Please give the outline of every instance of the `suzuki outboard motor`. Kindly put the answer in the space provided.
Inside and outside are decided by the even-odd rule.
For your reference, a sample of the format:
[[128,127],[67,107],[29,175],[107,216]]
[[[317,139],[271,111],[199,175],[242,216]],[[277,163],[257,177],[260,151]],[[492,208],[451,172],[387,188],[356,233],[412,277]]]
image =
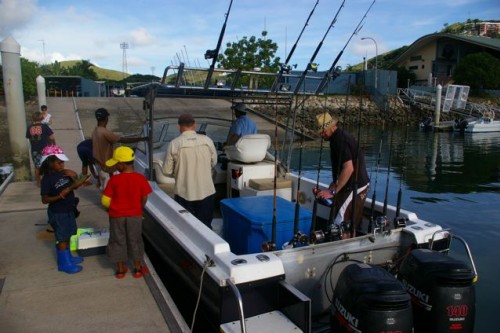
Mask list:
[[474,274],[470,268],[464,263],[439,252],[426,249],[416,249],[411,252],[401,265],[398,277],[406,288],[412,299],[414,329],[414,333],[444,333],[449,332],[460,333],[473,332],[475,316],[475,297]]
[[357,263],[345,267],[338,279],[335,290],[335,294],[332,306],[331,323],[332,332],[338,333],[342,332],[357,332],[370,333],[391,332],[412,333],[412,313],[410,297],[400,282],[392,275],[382,268],[367,264]]

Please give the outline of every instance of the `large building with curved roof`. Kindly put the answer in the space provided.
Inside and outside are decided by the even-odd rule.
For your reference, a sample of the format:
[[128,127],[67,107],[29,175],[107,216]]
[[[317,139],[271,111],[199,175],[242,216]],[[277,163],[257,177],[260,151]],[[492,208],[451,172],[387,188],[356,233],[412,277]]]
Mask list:
[[481,52],[487,52],[500,59],[500,39],[495,39],[487,37],[462,35],[443,33],[437,33],[424,36],[417,40],[403,53],[394,61],[395,65],[411,70],[416,74],[417,84],[427,85],[446,84],[452,80],[452,74],[459,61],[469,54]]

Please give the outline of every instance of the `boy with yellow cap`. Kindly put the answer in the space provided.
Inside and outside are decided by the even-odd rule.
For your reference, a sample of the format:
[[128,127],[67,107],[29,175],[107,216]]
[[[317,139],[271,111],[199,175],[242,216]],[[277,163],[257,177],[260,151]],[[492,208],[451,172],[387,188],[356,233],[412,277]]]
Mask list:
[[106,161],[106,166],[120,172],[111,177],[105,189],[101,198],[101,202],[108,210],[110,229],[110,237],[108,242],[107,251],[108,256],[117,264],[116,278],[122,279],[128,270],[126,263],[130,258],[133,262],[134,269],[133,277],[140,278],[147,272],[146,267],[142,266],[144,251],[144,246],[142,236],[142,228],[143,208],[147,201],[147,197],[152,191],[152,190],[145,176],[134,171],[134,152],[130,147],[122,146],[115,149],[112,158]]

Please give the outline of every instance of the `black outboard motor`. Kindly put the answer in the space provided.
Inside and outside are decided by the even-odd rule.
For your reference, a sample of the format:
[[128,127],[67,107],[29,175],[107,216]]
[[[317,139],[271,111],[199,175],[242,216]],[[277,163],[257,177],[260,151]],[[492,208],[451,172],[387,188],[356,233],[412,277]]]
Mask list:
[[460,333],[473,332],[475,317],[475,288],[473,281],[475,276],[471,269],[464,263],[439,252],[426,249],[416,249],[411,252],[401,265],[398,277],[405,286],[412,299],[414,329],[414,333],[442,333],[451,332]]
[[335,290],[335,295],[332,306],[331,323],[331,330],[336,333],[353,332],[374,333],[389,332],[412,333],[412,313],[410,297],[400,282],[392,275],[382,268],[371,265],[359,263],[346,266],[339,277]]

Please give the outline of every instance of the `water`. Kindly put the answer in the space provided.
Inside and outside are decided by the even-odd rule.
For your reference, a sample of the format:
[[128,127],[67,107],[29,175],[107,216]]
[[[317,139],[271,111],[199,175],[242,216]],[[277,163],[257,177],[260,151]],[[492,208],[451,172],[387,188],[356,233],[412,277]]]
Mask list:
[[[398,192],[402,189],[402,208],[415,212],[422,219],[437,223],[446,228],[451,228],[454,233],[466,239],[472,251],[479,277],[479,281],[476,286],[477,307],[475,332],[493,332],[498,329],[495,322],[497,298],[500,293],[500,266],[496,262],[496,244],[499,240],[500,230],[500,133],[469,134],[420,132],[416,129],[407,129],[401,126],[394,129],[362,128],[359,135],[361,145],[366,153],[367,167],[371,180],[371,190],[369,197],[375,192],[377,200],[383,201],[387,193],[388,202],[396,205]],[[302,175],[316,179],[318,175],[317,166],[319,161],[320,143],[305,145],[302,155]],[[328,145],[324,145],[321,162],[320,181],[326,183],[331,182],[331,169],[329,159]],[[299,149],[295,149],[292,161],[292,169],[299,172]],[[453,247],[459,253],[461,248],[457,242]],[[349,130],[357,137],[358,129],[354,128]],[[380,150],[380,163],[377,162]]]

